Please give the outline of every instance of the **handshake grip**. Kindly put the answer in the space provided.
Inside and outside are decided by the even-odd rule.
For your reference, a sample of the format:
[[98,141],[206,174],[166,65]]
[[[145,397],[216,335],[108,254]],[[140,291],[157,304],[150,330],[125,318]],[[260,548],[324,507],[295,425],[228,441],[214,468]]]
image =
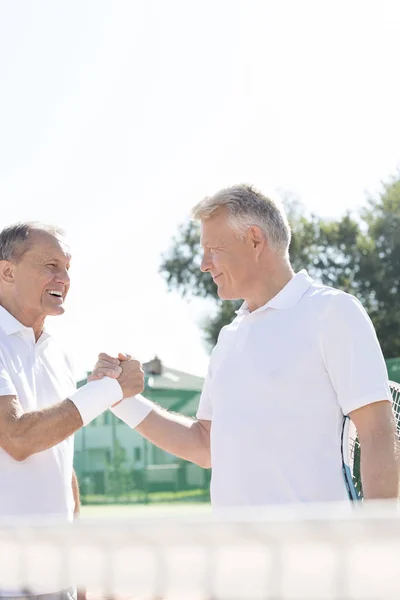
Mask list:
[[120,386],[123,392],[123,398],[130,397],[141,393],[144,389],[144,372],[141,363],[137,360],[132,358],[128,355],[120,353],[116,359],[105,353],[100,353],[98,359],[98,361],[91,375],[89,376],[88,381],[93,381],[101,379],[105,377],[109,377],[113,379],[117,379]]
[[[129,398],[130,402],[129,406],[132,407],[132,402],[144,389],[144,373],[140,362],[122,354],[116,359],[105,354],[100,354],[99,359],[92,374],[88,377],[88,383],[69,397],[79,411],[83,425],[86,425],[108,408],[121,404],[121,400]],[[141,421],[145,417],[142,405],[139,400]],[[151,409],[145,400],[147,415]]]
[[122,389],[124,398],[135,396],[142,393],[144,389],[144,372],[140,363],[140,362],[134,359],[129,359],[120,361],[120,366],[121,372],[117,380]]

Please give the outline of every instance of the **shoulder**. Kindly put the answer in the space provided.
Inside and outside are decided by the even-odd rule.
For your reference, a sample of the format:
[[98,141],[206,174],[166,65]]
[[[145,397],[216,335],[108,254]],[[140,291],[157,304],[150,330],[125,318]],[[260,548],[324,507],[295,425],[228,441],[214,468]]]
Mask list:
[[230,322],[230,323],[222,327],[218,335],[217,344],[218,345],[222,343],[227,337],[229,338],[234,334],[235,334],[241,321],[243,317],[238,315]]
[[15,350],[10,343],[9,336],[4,333],[0,326],[0,361],[4,367],[7,362],[7,358],[11,357],[15,354]]
[[209,365],[209,374],[213,371],[220,361],[226,354],[226,353],[232,345],[239,324],[242,317],[236,316],[231,323],[223,326],[219,332],[216,345],[212,349],[210,356]]
[[310,289],[309,294],[309,298],[311,305],[311,311],[316,321],[317,329],[320,335],[324,339],[330,339],[336,343],[339,339],[346,340],[350,336],[355,339],[362,338],[364,339],[376,337],[376,332],[371,319],[360,301],[353,295],[328,286],[314,285]]
[[314,283],[310,288],[307,294],[309,302],[312,304],[313,308],[319,316],[341,317],[345,318],[346,316],[351,317],[355,315],[366,315],[366,312],[362,304],[354,295],[335,288]]
[[2,351],[10,347],[11,346],[10,341],[10,336],[5,333],[0,324],[0,350],[2,350]]

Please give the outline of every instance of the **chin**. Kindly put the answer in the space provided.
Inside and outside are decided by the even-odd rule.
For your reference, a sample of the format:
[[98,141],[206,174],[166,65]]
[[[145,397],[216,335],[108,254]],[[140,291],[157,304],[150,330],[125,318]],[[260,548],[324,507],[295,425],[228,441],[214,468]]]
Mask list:
[[65,309],[63,306],[59,306],[61,307],[56,308],[49,312],[48,312],[47,316],[59,316],[65,313]]
[[218,289],[217,291],[218,295],[221,300],[235,300],[237,299],[236,295],[233,294],[223,290]]
[[222,288],[218,288],[217,291],[218,297],[222,300],[228,301],[232,301],[243,300],[244,296],[239,293],[236,291],[231,289],[227,290]]

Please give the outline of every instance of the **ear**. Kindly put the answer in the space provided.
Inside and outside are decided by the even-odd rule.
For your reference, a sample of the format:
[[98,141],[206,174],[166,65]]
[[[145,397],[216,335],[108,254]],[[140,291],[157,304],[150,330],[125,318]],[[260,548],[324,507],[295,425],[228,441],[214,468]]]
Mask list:
[[13,283],[14,281],[14,273],[15,265],[11,262],[7,260],[0,260],[0,281],[2,281],[6,283]]
[[250,241],[254,250],[261,251],[263,248],[265,244],[266,240],[265,241],[265,236],[260,227],[254,225],[249,228],[249,235]]

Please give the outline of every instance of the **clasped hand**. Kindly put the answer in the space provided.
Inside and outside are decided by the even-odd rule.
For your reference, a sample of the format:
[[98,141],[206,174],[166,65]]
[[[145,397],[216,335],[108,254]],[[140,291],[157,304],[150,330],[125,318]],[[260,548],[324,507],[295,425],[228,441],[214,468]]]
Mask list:
[[102,379],[105,376],[115,379],[117,379],[122,389],[124,398],[137,395],[144,391],[144,372],[141,364],[138,360],[134,359],[129,355],[120,352],[117,359],[105,353],[98,354],[98,360],[92,373],[88,378],[88,382]]

